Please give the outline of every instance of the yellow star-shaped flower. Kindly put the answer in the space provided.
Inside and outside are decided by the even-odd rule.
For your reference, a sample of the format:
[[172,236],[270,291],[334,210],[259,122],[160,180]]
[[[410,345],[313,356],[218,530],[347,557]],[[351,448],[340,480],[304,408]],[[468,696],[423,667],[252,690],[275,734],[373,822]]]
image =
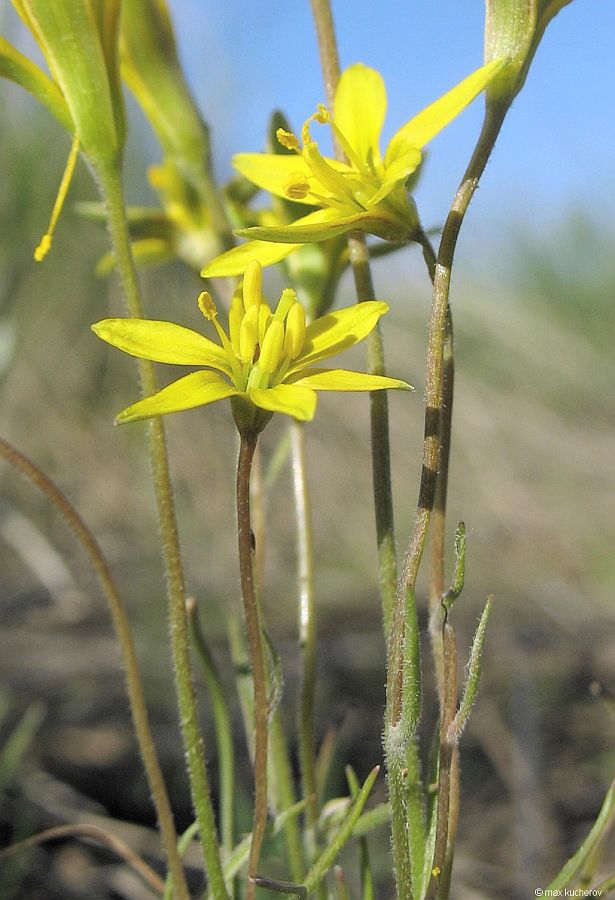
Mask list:
[[[358,229],[397,243],[416,239],[420,227],[414,203],[406,189],[406,181],[420,166],[424,146],[458,115],[500,72],[507,61],[498,59],[480,68],[404,125],[391,139],[383,156],[380,150],[380,136],[386,113],[386,90],[383,79],[377,71],[362,64],[355,64],[344,71],[338,83],[332,114],[322,106],[304,124],[301,140],[290,132],[278,129],[278,141],[295,152],[290,155],[251,153],[235,155],[233,163],[240,173],[257,185],[274,195],[319,208],[289,225],[277,227],[254,227],[237,230],[236,234],[256,239],[219,256],[204,268],[202,274],[207,277],[237,274],[244,270],[248,260],[255,259],[265,266],[277,262],[305,243],[323,240]],[[343,149],[348,161],[342,162],[322,156],[311,134],[312,122],[330,125],[335,139]]]
[[317,402],[317,391],[367,391],[393,388],[410,389],[408,384],[398,379],[339,369],[319,368],[314,365],[365,339],[388,308],[384,302],[369,301],[336,311],[306,324],[305,312],[292,289],[285,289],[274,312],[263,299],[261,291],[262,269],[256,260],[248,266],[243,281],[242,293],[236,293],[230,308],[228,334],[219,323],[215,306],[209,294],[204,291],[199,298],[199,306],[205,317],[213,323],[220,340],[219,344],[192,330],[170,322],[139,319],[104,319],[91,327],[100,338],[131,355],[159,362],[206,367],[181,378],[156,393],[130,406],[119,414],[116,421],[123,423],[192,408],[230,397],[237,426],[241,432],[259,433],[276,411],[304,421],[313,419]]

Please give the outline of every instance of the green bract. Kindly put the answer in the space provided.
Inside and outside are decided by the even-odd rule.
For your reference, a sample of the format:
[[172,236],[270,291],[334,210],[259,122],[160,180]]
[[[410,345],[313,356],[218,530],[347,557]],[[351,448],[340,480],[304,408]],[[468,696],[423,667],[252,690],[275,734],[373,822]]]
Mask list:
[[367,391],[393,388],[410,389],[409,385],[398,379],[338,369],[318,368],[316,364],[352,346],[367,336],[388,308],[384,302],[369,301],[331,313],[306,325],[305,313],[293,290],[285,289],[274,312],[261,297],[261,266],[253,261],[245,272],[242,293],[235,293],[230,309],[228,335],[218,321],[215,305],[207,291],[199,296],[199,305],[205,317],[213,323],[220,340],[219,344],[194,331],[170,322],[138,319],[106,319],[91,326],[99,337],[131,355],[159,362],[206,367],[181,378],[156,393],[130,406],[118,415],[117,422],[124,423],[200,406],[225,398],[232,398],[235,419],[240,432],[259,433],[276,411],[304,421],[313,419],[317,402],[316,391]]
[[[505,60],[496,60],[479,69],[404,125],[393,137],[383,156],[380,151],[380,135],[386,114],[386,88],[378,71],[361,64],[350,66],[339,79],[332,115],[322,105],[304,124],[301,141],[292,133],[279,129],[278,140],[295,153],[291,155],[249,153],[237,155],[233,161],[240,174],[274,195],[319,208],[289,225],[278,227],[255,227],[237,230],[236,234],[257,239],[251,243],[227,252],[206,266],[202,274],[207,277],[237,274],[244,268],[248,259],[257,259],[263,266],[278,262],[304,243],[325,240],[353,230],[361,230],[391,241],[406,242],[417,238],[420,228],[415,206],[406,189],[406,182],[420,166],[424,146],[459,114],[491,81],[505,65]],[[322,156],[310,132],[313,121],[330,124],[335,138],[344,151],[348,161],[342,162]]]
[[546,28],[551,20],[570,0],[486,0],[485,39],[485,63],[506,55],[509,59],[511,64],[492,81],[487,90],[488,101],[510,103],[524,84],[531,62]]

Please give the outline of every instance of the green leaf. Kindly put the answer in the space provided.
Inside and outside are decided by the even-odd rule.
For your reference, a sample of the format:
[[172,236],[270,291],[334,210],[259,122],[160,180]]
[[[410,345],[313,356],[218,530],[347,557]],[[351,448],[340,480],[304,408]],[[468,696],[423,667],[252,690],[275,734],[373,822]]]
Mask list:
[[142,107],[165,152],[193,173],[201,170],[209,150],[208,132],[186,83],[178,57],[172,24],[165,0],[122,0],[121,51],[122,73],[129,87]]
[[376,766],[370,773],[340,828],[337,833],[308,872],[304,883],[308,893],[316,888],[322,881],[346,843],[352,835],[354,827],[358,821],[379,772],[380,767]]
[[[109,44],[111,37],[109,32],[105,32],[105,50],[92,4],[86,0],[21,0],[18,5],[42,50],[51,71],[52,76],[59,86],[69,109],[74,126],[84,152],[95,166],[107,170],[116,167],[122,151],[124,139],[124,115],[121,94],[116,87],[117,73],[107,68],[111,54]],[[111,0],[109,26],[117,25],[114,0]]]
[[39,68],[4,39],[0,35],[0,75],[11,80],[26,90],[47,108],[69,133],[74,133],[74,124],[69,109],[61,92],[55,83]]
[[570,885],[579,873],[588,857],[595,849],[598,843],[604,839],[613,823],[615,815],[615,781],[613,781],[608,790],[597,818],[587,837],[576,852],[548,886],[543,894],[554,896],[555,891],[563,892],[564,888]]

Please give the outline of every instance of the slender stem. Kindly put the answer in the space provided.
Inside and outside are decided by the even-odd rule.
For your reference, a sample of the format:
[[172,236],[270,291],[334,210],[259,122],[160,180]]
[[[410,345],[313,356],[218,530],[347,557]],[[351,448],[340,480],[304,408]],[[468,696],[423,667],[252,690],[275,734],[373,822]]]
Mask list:
[[[443,404],[444,376],[444,351],[452,265],[460,228],[478,183],[494,145],[505,115],[506,110],[488,108],[482,130],[475,149],[452,205],[444,227],[435,269],[432,307],[429,326],[426,373],[426,403],[422,466],[416,515],[407,551],[404,558],[396,595],[393,632],[403,620],[406,589],[415,587],[435,499],[438,471],[440,460],[440,414]],[[402,681],[399,670],[399,660],[403,651],[403,632],[390,642],[389,687],[391,694],[388,708],[391,721],[395,723],[400,714]]]
[[[388,635],[391,626],[397,578],[397,566],[395,542],[390,457],[388,408],[387,391],[370,392],[370,411],[373,485],[379,567],[379,583],[385,631]],[[316,28],[323,76],[329,109],[333,110],[335,91],[340,73],[339,60],[330,0],[310,0]],[[358,302],[374,300],[374,290],[369,261],[369,254],[364,235],[356,231],[347,239]],[[367,338],[368,368],[370,374],[384,374],[384,354],[381,332],[379,324]],[[345,158],[341,148],[336,142],[336,156],[341,159]]]
[[441,876],[445,869],[449,829],[449,819],[451,792],[451,772],[455,743],[450,739],[449,729],[456,713],[457,697],[457,650],[454,629],[446,623],[443,627],[444,669],[444,699],[440,724],[438,782],[437,817],[433,864],[425,900],[433,900],[440,895]]
[[[166,569],[172,655],[174,664],[176,693],[193,800],[208,877],[216,900],[226,900],[228,895],[224,882],[208,775],[205,763],[204,741],[199,726],[190,651],[189,631],[185,606],[185,588],[164,430],[161,419],[156,417],[150,424],[150,454],[164,561]],[[108,171],[101,179],[101,192],[107,207],[108,225],[117,266],[121,279],[129,314],[136,317],[143,315],[139,286],[130,247],[121,182],[118,173]],[[155,368],[148,360],[138,360],[140,380],[143,393],[153,393],[156,388]]]
[[136,650],[127,613],[106,560],[92,534],[76,510],[60,490],[40,469],[6,441],[0,438],[0,455],[21,472],[56,506],[78,539],[91,560],[108,603],[124,664],[127,689],[135,732],[153,800],[157,812],[162,841],[167,855],[177,897],[186,900],[189,896],[181,861],[177,851],[177,838],[170,804],[150,727]]
[[444,671],[442,641],[442,611],[441,600],[445,591],[445,540],[446,508],[452,427],[452,417],[454,394],[454,347],[452,314],[449,304],[447,308],[443,354],[444,358],[442,405],[440,412],[439,435],[440,449],[439,464],[430,534],[431,554],[431,563],[429,593],[429,631],[434,662],[438,695],[441,709],[444,701]]
[[249,881],[246,892],[246,900],[254,900],[256,885],[252,879],[257,875],[261,850],[267,822],[267,770],[268,748],[268,714],[267,679],[261,625],[254,581],[250,517],[250,475],[257,439],[255,434],[241,434],[237,474],[237,509],[239,564],[244,610],[250,653],[254,690],[254,771],[255,793],[252,836],[248,866]]
[[460,757],[459,748],[456,744],[453,749],[450,770],[450,787],[449,810],[448,833],[446,851],[443,870],[440,879],[440,888],[439,895],[442,900],[447,900],[450,892],[451,877],[455,851],[460,809]]
[[299,607],[300,611],[299,634],[302,659],[302,674],[299,713],[299,749],[301,768],[302,797],[307,800],[307,820],[312,829],[318,822],[318,808],[316,778],[316,764],[314,730],[314,705],[316,674],[316,625],[314,603],[313,540],[306,466],[305,432],[302,424],[294,420],[291,425],[292,467],[296,517],[299,583]]

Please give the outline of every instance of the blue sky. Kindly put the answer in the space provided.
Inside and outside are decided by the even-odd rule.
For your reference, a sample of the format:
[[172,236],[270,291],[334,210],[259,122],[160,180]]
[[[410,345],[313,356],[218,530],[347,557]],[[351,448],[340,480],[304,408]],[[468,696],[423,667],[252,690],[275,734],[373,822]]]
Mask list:
[[[612,229],[615,157],[613,37],[615,33],[615,4],[598,0],[575,0],[552,21],[536,57],[525,88],[514,104],[472,210],[476,228],[487,235],[529,215],[533,228],[547,228],[570,209],[586,208],[594,219]],[[324,96],[308,0],[264,0],[250,4],[232,0],[170,0],[183,60],[197,100],[213,128],[217,169],[221,178],[228,173],[230,156],[235,152],[262,149],[268,116],[273,107],[282,108],[296,129]],[[383,0],[333,0],[342,67],[358,60],[380,69],[388,86],[389,102],[385,139],[410,117],[482,63],[483,4],[480,0],[424,0],[415,3]],[[442,221],[480,126],[481,108],[479,100],[433,142],[416,197],[426,227]]]

